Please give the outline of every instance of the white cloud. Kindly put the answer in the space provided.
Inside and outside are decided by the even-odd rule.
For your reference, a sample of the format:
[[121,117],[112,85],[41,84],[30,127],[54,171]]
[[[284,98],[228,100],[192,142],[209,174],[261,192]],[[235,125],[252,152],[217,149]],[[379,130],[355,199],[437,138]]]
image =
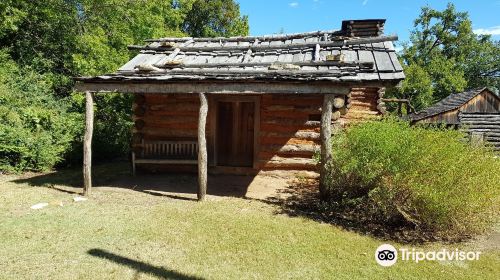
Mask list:
[[289,3],[289,6],[293,8],[294,8],[298,7],[299,3],[297,2],[293,2]]
[[492,26],[494,27],[486,28],[482,28],[474,29],[473,32],[479,35],[500,35],[500,26]]
[[363,7],[364,6],[368,3],[368,0],[364,0],[362,3]]

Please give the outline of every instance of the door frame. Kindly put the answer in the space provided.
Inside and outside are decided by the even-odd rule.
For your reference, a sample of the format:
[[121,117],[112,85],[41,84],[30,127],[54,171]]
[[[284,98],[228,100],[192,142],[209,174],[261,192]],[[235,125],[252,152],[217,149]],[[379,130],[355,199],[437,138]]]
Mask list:
[[210,95],[209,101],[210,105],[209,106],[210,138],[209,150],[211,151],[211,160],[209,160],[211,166],[218,167],[227,167],[225,166],[219,166],[217,162],[217,111],[218,102],[254,102],[254,124],[253,147],[253,160],[252,169],[259,169],[260,136],[260,104],[261,96],[257,95],[234,95]]

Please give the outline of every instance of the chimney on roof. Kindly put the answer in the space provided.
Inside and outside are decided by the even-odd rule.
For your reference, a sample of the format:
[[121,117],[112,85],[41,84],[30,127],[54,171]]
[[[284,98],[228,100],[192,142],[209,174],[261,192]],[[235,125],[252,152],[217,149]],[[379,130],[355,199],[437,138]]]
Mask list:
[[354,37],[370,37],[379,36],[383,34],[384,25],[386,20],[384,19],[365,19],[363,20],[346,20],[342,21],[342,27],[341,31],[345,36]]

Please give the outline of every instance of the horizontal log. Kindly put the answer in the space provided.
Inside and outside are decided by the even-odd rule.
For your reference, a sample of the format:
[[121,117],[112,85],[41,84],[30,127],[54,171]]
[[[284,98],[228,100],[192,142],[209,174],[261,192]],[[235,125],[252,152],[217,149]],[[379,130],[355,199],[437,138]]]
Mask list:
[[149,125],[158,123],[161,124],[165,125],[170,124],[197,124],[198,122],[198,116],[195,115],[191,116],[182,116],[174,115],[166,117],[164,116],[155,116],[149,114],[142,118],[141,118],[145,123]]
[[162,117],[169,118],[175,116],[179,116],[179,117],[183,116],[192,117],[194,116],[197,117],[199,113],[198,111],[174,111],[164,110],[160,110],[158,111],[147,111],[145,115],[146,116],[156,117],[160,118]]
[[298,155],[291,153],[268,152],[265,151],[260,151],[258,155],[258,159],[261,160],[268,160],[275,156],[277,156],[285,158],[301,158],[312,159],[314,155],[312,152],[308,154],[304,153],[300,155]]
[[463,127],[468,128],[471,130],[482,129],[491,129],[493,130],[500,129],[500,123],[498,124],[475,124],[471,125],[465,124],[462,125]]
[[299,105],[300,103],[299,104],[298,100],[296,105],[278,105],[264,106],[261,108],[265,111],[272,111],[270,112],[279,111],[289,111],[298,112],[311,113],[315,113],[320,112],[320,105],[314,106],[303,105]]
[[306,121],[309,119],[309,115],[316,114],[321,114],[318,112],[295,112],[295,113],[291,111],[268,111],[262,110],[261,113],[261,118],[263,121],[266,120],[272,120],[276,118],[287,119],[293,119],[302,121]]
[[349,104],[353,105],[351,106],[362,107],[375,108],[376,106],[377,105],[375,100],[371,99],[360,100],[356,99],[357,100],[352,100]]
[[309,155],[310,153],[314,153],[318,151],[319,149],[319,145],[301,145],[298,144],[294,145],[261,145],[261,151],[268,152],[284,153],[295,154],[299,155],[300,154],[305,154]]
[[159,129],[186,129],[193,130],[198,128],[198,124],[196,123],[178,123],[180,122],[175,123],[171,123],[165,122],[167,123],[159,122],[146,122],[144,128]]
[[[155,66],[161,68],[174,68],[178,69],[199,68],[213,68],[217,69],[223,67],[269,67],[271,68],[277,65],[273,62],[230,62],[214,63],[208,62],[206,63],[191,63],[171,65],[170,64],[160,65],[156,64]],[[300,62],[286,63],[287,66],[291,65],[298,66],[310,66],[314,67],[321,66],[327,66],[350,67],[358,67],[361,69],[371,71],[369,70],[373,70],[374,62],[366,61],[304,61]],[[269,70],[280,70],[275,68]]]
[[477,128],[473,129],[469,129],[470,132],[474,132],[481,133],[481,132],[486,133],[490,133],[495,131],[497,130],[488,129],[480,128]]
[[260,137],[270,137],[289,138],[293,138],[307,140],[319,140],[319,138],[320,134],[318,132],[310,131],[302,131],[282,132],[277,132],[273,131],[271,132],[261,131]]
[[310,127],[319,127],[320,125],[320,121],[309,121],[299,120],[284,118],[276,118],[272,119],[266,119],[262,120],[262,124],[276,124],[288,126],[287,125],[293,126]]
[[287,133],[299,131],[307,131],[318,132],[320,131],[320,127],[314,127],[294,126],[285,126],[273,124],[261,124],[261,131],[274,132],[283,132]]
[[460,122],[463,124],[467,124],[474,125],[479,124],[484,124],[488,125],[493,124],[500,124],[500,118],[496,119],[492,119],[494,118],[490,119],[477,119],[473,120],[467,119],[460,119]]
[[275,156],[269,160],[259,160],[261,168],[293,168],[304,169],[315,170],[317,163],[313,159],[299,158],[288,158]]
[[500,142],[500,138],[496,137],[491,137],[485,136],[485,139],[489,142]]
[[353,109],[348,111],[347,115],[378,115],[381,114],[377,111],[373,110],[358,110],[360,109],[355,110]]
[[261,106],[274,105],[295,105],[299,104],[304,105],[316,105],[321,104],[322,100],[321,96],[315,96],[309,97],[305,96],[287,95],[274,95],[268,94],[270,95],[263,95],[261,101]]
[[485,132],[485,135],[491,137],[499,137],[500,139],[500,130],[492,130],[494,131]]
[[[382,36],[366,38],[358,38],[347,40],[332,41],[312,42],[288,44],[285,46],[288,48],[314,48],[317,44],[321,47],[340,47],[350,45],[365,44],[390,41],[396,41],[398,37],[394,35],[385,35],[387,36]],[[239,50],[244,51],[250,50],[255,51],[277,49],[282,49],[284,45],[263,45],[247,46],[236,45],[232,46],[224,46],[202,47],[190,47],[178,46],[179,50],[184,52],[211,51],[235,51]],[[173,52],[175,48],[160,47],[140,46],[130,45],[129,49],[151,50],[158,51]]]
[[148,102],[161,102],[170,101],[174,102],[181,101],[188,101],[195,102],[199,104],[199,99],[192,95],[183,93],[172,93],[164,95],[150,94],[145,94],[146,100]]
[[[75,87],[75,91],[108,92],[159,94],[172,94],[182,92],[189,94],[193,94],[202,92],[212,94],[268,94],[272,93],[277,94],[317,95],[334,93],[337,94],[348,94],[351,86],[355,85],[356,81],[338,83],[333,81],[331,82],[310,82],[266,83],[259,81],[235,82],[230,81],[222,82],[206,82],[202,81],[190,82],[171,81],[167,83],[166,81],[148,81],[146,77],[142,79],[138,77],[124,81],[118,81],[114,80],[105,82],[96,80],[90,77],[83,77],[78,79]],[[367,81],[366,84],[377,86],[393,85],[395,81]]]
[[261,145],[269,144],[281,146],[286,145],[319,145],[318,141],[299,139],[295,138],[281,137],[261,137],[260,142]]
[[197,104],[190,102],[186,102],[184,103],[175,103],[161,104],[149,105],[149,110],[154,111],[166,110],[173,111],[198,111],[199,109],[199,104]]
[[409,99],[405,99],[393,98],[381,98],[380,100],[384,102],[390,102],[405,103],[409,102]]

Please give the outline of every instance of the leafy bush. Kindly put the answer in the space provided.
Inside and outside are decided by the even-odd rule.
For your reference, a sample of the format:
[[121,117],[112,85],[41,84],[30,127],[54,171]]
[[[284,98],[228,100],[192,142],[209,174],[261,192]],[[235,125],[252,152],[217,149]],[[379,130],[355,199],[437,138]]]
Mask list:
[[9,171],[36,170],[44,170],[49,169],[62,160],[75,138],[82,130],[81,114],[69,112],[70,102],[66,99],[57,99],[52,95],[50,79],[43,75],[38,74],[30,69],[20,69],[6,56],[4,52],[0,52],[0,170]]
[[472,148],[464,140],[462,132],[436,128],[411,127],[406,123],[388,119],[380,122],[370,122],[357,125],[334,137],[333,142],[333,159],[329,174],[331,201],[336,208],[352,214],[362,223],[367,222],[387,225],[397,228],[414,228],[419,235],[424,234],[435,238],[458,239],[483,232],[493,222],[499,211],[500,193],[500,161],[487,148]]
[[[132,126],[132,106],[133,96],[129,94],[115,93],[107,93],[105,94],[97,94],[95,98],[95,104],[94,108],[95,112],[93,140],[92,139],[93,160],[98,161],[105,161],[129,155]],[[69,163],[79,164],[82,162],[83,148],[83,139],[79,139],[75,142],[70,154],[66,156]],[[74,110],[78,112],[85,112],[85,96],[80,93],[76,93],[72,96],[75,106]]]

